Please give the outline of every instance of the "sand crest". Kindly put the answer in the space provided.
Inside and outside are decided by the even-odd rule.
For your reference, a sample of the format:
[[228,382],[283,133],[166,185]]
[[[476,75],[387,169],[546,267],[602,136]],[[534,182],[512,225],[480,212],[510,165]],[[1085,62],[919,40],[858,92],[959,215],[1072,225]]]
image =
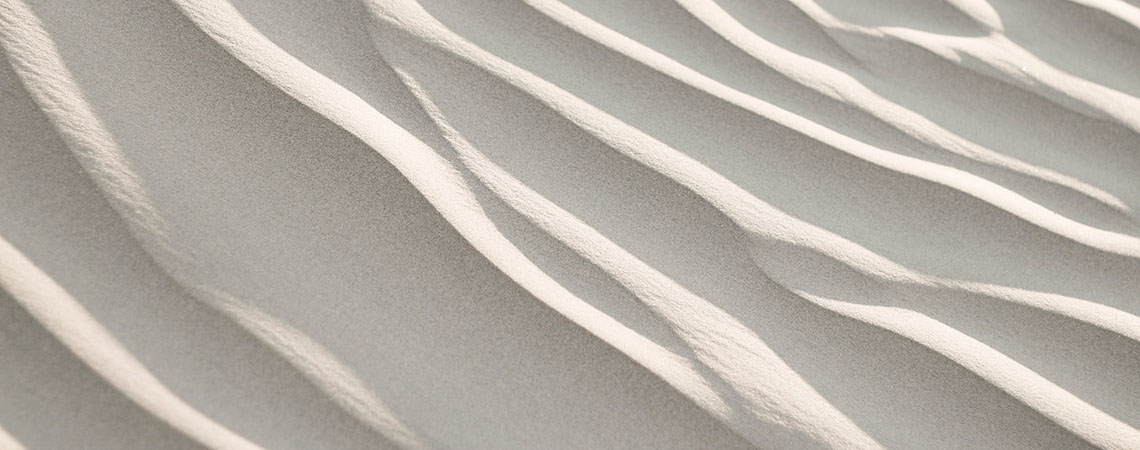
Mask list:
[[1140,72],[1140,4],[1122,0],[279,0],[0,0],[0,449],[711,448],[1140,448]]

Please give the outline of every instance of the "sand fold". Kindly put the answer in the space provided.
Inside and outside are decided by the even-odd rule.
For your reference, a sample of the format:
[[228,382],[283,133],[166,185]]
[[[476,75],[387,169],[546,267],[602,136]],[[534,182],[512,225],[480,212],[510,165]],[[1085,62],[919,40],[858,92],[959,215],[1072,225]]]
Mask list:
[[476,0],[174,0],[112,1],[0,0],[0,324],[0,448],[1140,448],[1140,86],[1140,7],[1121,0],[938,0],[875,2],[828,0]]

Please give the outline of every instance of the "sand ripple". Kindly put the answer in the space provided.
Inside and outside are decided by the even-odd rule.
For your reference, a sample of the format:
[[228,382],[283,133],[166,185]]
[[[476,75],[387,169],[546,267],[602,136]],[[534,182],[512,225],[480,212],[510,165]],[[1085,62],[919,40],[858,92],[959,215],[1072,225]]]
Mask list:
[[27,448],[1140,448],[1140,53],[1140,6],[1123,0],[675,0],[281,0],[0,0],[0,318],[0,447]]

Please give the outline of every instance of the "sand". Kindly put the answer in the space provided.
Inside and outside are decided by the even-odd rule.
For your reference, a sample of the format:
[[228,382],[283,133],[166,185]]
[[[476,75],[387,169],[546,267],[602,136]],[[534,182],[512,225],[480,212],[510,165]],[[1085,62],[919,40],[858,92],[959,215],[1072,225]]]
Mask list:
[[1124,0],[0,0],[0,449],[461,449],[1140,448],[1140,3]]

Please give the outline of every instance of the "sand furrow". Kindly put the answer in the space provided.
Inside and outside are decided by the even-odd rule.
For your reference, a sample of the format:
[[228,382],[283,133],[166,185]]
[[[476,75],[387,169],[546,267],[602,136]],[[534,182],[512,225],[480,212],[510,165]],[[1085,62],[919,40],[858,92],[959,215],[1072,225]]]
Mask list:
[[[916,274],[900,268],[894,269],[894,263],[885,260],[876,264],[884,271],[874,277],[882,283],[892,283],[896,282],[905,283],[900,289],[906,289],[903,294],[898,294],[907,297],[928,297],[942,290],[949,291],[953,289],[948,286],[957,282],[946,280],[941,280]],[[1134,323],[1134,317],[1120,311],[1093,304],[1076,307],[1076,310],[1066,309],[1059,311],[1054,306],[1048,314],[1058,313],[1066,317],[1086,317],[1084,308],[1092,308],[1106,314],[1110,314],[1118,320],[1125,320],[1109,327],[1115,328],[1117,334],[1122,333],[1124,337],[1133,334],[1125,330],[1131,326],[1127,323]],[[882,259],[876,255],[868,254],[864,256],[848,256],[848,258],[860,258],[864,264],[869,260]],[[834,274],[815,272],[811,272],[804,277],[834,277]],[[829,247],[835,250],[835,245],[820,238],[815,245],[822,247]],[[972,292],[963,292],[962,295],[975,294],[985,288],[977,288],[967,283]],[[804,261],[808,258],[793,255],[785,258],[790,261]],[[1100,319],[1093,319],[1092,326],[1099,327]],[[1008,300],[1002,298],[993,297],[992,300],[1003,302]],[[811,227],[802,223],[796,227],[802,229]],[[847,242],[855,251],[859,251],[858,247]],[[841,289],[854,289],[854,286],[845,286]],[[1073,299],[1068,299],[1079,305],[1081,301]],[[1022,303],[1036,301],[1021,299]],[[952,296],[944,301],[955,301]],[[852,263],[853,267],[860,267],[860,264]],[[511,194],[499,194],[510,198]],[[905,288],[908,284],[914,288]]]
[[[1111,433],[1107,434],[1096,429],[1090,432],[1093,436],[1093,440],[1102,441],[1108,442],[1110,441],[1105,441]],[[506,198],[519,197],[525,197],[526,199],[527,195],[516,193],[516,191],[500,191],[499,196]],[[1108,427],[1124,427],[1121,429],[1130,429],[1125,425],[1117,423],[1114,419],[1110,418],[1105,418],[1100,421],[1111,425]],[[515,207],[528,207],[528,205],[536,203],[540,203],[544,201],[542,201],[536,197],[536,199],[531,199],[531,201],[519,201],[522,202]],[[462,136],[454,139],[457,143],[456,146],[461,147],[467,146],[467,144],[462,140]],[[488,175],[491,179],[498,178],[508,177],[509,176],[499,171],[497,175]],[[898,277],[898,272],[894,272],[887,278]],[[1097,411],[1093,409],[1085,405],[1084,409],[1090,411]],[[613,265],[624,265],[624,267],[628,267],[629,264],[624,264],[610,263]],[[582,252],[586,254],[594,254],[590,251],[586,251],[584,248]],[[1060,388],[1055,388],[1054,392],[1065,392],[1058,389]],[[587,231],[583,231],[583,229],[579,229],[579,235],[582,232],[589,232]],[[1056,413],[1051,416],[1056,419],[1058,416]],[[1023,393],[1023,399],[1024,397],[1024,389],[1017,392]],[[576,232],[565,231],[572,235]],[[538,221],[542,221],[545,219],[533,219]],[[454,129],[448,132],[454,134]],[[487,169],[493,172],[496,171],[493,169]],[[663,280],[658,283],[666,283]],[[1064,399],[1060,401],[1064,404]],[[518,184],[513,186],[519,186]],[[1087,431],[1081,431],[1084,432],[1089,432]],[[1027,370],[1025,370],[1027,374]]]
[[975,341],[951,328],[917,314],[878,307],[853,305],[800,293],[803,297],[844,315],[858,319],[914,340],[948,358],[1007,393],[1092,445],[1101,448],[1128,449],[1140,442],[1140,431],[1106,414],[1039,376],[1030,370],[979,342]]
[[[194,286],[184,277],[176,274],[186,255],[172,249],[161,217],[151,203],[130,166],[88,105],[75,101],[82,96],[54,50],[50,41],[29,10],[12,10],[11,18],[21,18],[25,20],[24,35],[10,36],[5,40],[8,52],[24,82],[47,115],[109,201],[119,212],[136,236],[140,236],[144,246],[176,282],[188,287]],[[273,335],[254,325],[262,323],[225,307],[231,303],[213,301],[199,289],[191,289],[204,301],[250,332],[253,336],[280,353],[309,377],[337,403],[369,426],[398,443],[403,448],[419,448],[413,436],[397,422],[386,416],[382,406],[341,370],[336,376],[315,376],[310,368],[315,366],[336,367],[327,356],[317,364],[312,362],[314,351],[283,351],[294,348],[268,338]],[[8,30],[22,29],[14,24]],[[289,342],[297,342],[299,338],[293,337]]]
[[[622,250],[586,225],[540,196],[483,157],[453,129],[414,79],[405,75],[405,81],[421,100],[471,171],[494,192],[531,221],[598,266],[633,293],[660,317],[668,323],[702,360],[744,398],[743,408],[751,413],[753,421],[737,416],[734,423],[731,416],[720,417],[759,446],[810,446],[812,439],[834,446],[853,446],[861,448],[879,448],[878,444],[844,419],[841,413],[830,408],[822,398],[813,399],[816,405],[806,407],[807,412],[781,403],[779,399],[790,396],[802,398],[811,395],[811,390],[796,377],[762,341],[731,317]],[[791,426],[810,437],[787,435],[777,430],[782,416],[795,420]],[[740,375],[770,372],[775,378],[770,380],[748,379]]]
[[[625,37],[556,2],[530,2],[533,6],[560,23],[624,55],[718,99],[800,132],[807,136],[820,136],[819,126],[805,121],[769,103],[720,83]],[[1008,169],[1061,189],[1069,190],[1085,199],[1093,199],[1112,211],[1107,214],[1116,217],[1108,221],[1130,224],[1134,222],[1130,208],[1114,195],[1069,176],[1000,156],[994,152],[963,141],[949,134],[938,139],[939,132],[934,129],[934,134],[927,137],[915,136],[926,144],[948,149],[962,148],[957,153],[969,156],[972,147],[985,155],[970,158],[1002,170]],[[1033,199],[1050,203],[1058,198],[1056,191],[1046,195],[1034,195]],[[1025,195],[1024,191],[1016,188],[1022,182],[998,181],[999,184]],[[822,143],[834,146],[845,144],[825,137],[814,137]],[[871,106],[852,98],[846,98],[855,104],[863,106],[865,110],[874,110]],[[901,122],[916,122],[913,117],[900,117]],[[819,92],[831,91],[829,87],[815,88]],[[788,75],[794,79],[803,77],[803,73]],[[1010,180],[1005,176],[997,175],[999,180]],[[1089,218],[1076,216],[1078,222]],[[802,80],[809,87],[814,83]],[[1128,225],[1123,229],[1131,229],[1135,225]],[[892,116],[888,110],[883,117]],[[930,134],[923,130],[919,134]],[[891,108],[877,108],[884,111]],[[981,168],[973,167],[975,172]]]
[[793,0],[797,5],[825,28],[851,52],[857,55],[867,55],[866,46],[893,41],[909,44],[980,74],[1033,93],[1060,106],[1091,117],[1118,122],[1134,132],[1140,132],[1140,126],[1131,112],[1136,109],[1140,100],[1063,72],[1042,61],[1001,34],[992,34],[982,37],[967,37],[938,34],[904,27],[872,27],[846,22],[812,0]]
[[1140,69],[1140,10],[1132,0],[626,0],[79,0],[0,0],[0,378],[0,448],[1136,448],[1140,442],[1140,182],[1140,91],[1131,75]]
[[[420,38],[439,46],[508,83],[609,145],[634,156],[645,165],[660,172],[678,173],[676,168],[663,169],[663,161],[678,161],[681,167],[690,168],[696,162],[683,155],[659,156],[676,152],[654,139],[543,80],[491,55],[450,33],[443,27],[424,24],[434,22],[426,12],[405,12],[415,19],[385,18],[397,26],[406,22],[415,23],[413,30]],[[891,171],[914,177],[937,186],[945,186],[995,207],[1017,219],[1098,251],[1133,259],[1140,255],[1140,240],[1133,237],[1097,229],[1074,222],[1001,187],[964,172],[885,152],[870,146],[853,143],[847,153]],[[709,170],[703,167],[692,167],[684,177],[695,181],[682,183],[688,186],[707,184],[712,179],[722,179],[720,174],[694,175]],[[826,129],[819,129],[824,138],[842,141],[846,137],[826,133]],[[695,190],[708,188],[691,187]],[[837,145],[833,148],[847,149]]]
[[0,237],[0,260],[4,260],[4,266],[0,272],[0,286],[63,344],[94,371],[134,402],[175,429],[208,448],[223,449],[258,449],[259,447],[215,422],[187,404],[170,391],[143,366],[77,302],[48,276],[40,271],[17,250]]
[[177,254],[165,237],[166,230],[161,217],[154,209],[129,162],[120,151],[117,145],[86,102],[56,50],[51,38],[32,11],[20,0],[10,0],[2,4],[0,36],[8,60],[24,87],[47,117],[108,200],[132,227],[138,238],[151,242],[156,250]]
[[[435,184],[436,188],[428,189],[428,197],[477,248],[483,248],[481,255],[502,268],[514,281],[568,319],[664,379],[675,388],[704,406],[716,409],[725,407],[717,393],[710,391],[705,380],[682,359],[582,302],[539,271],[493,228],[457,175],[441,165],[432,174],[444,174],[443,179],[453,178],[455,186],[438,186],[439,178],[425,173],[422,168],[409,171],[409,177],[413,183]],[[389,158],[398,167],[407,167],[409,158],[399,153],[414,150],[434,164],[442,163],[430,149],[402,129],[394,128],[387,130],[401,135],[401,146],[391,145],[391,135],[378,134],[365,119],[388,120],[348,91],[315,73],[306,73],[302,78],[308,82],[298,85],[283,82],[281,71],[309,71],[244,25],[236,25],[241,19],[231,8],[219,2],[185,2],[180,5],[186,13],[240,60],[247,64],[281,89],[309,105]],[[334,94],[341,103],[334,103],[314,93]],[[224,28],[211,26],[220,21],[228,21],[232,26]],[[347,115],[343,109],[346,105],[353,110]],[[429,195],[434,189],[438,195]]]
[[[427,103],[427,108],[436,110],[434,114],[441,122],[441,126],[473,170],[502,198],[509,202],[537,225],[543,228],[586,258],[593,261],[625,285],[648,305],[672,323],[683,336],[693,333],[685,319],[717,314],[692,312],[678,315],[673,311],[685,304],[699,304],[704,302],[670,280],[619,249],[594,230],[579,222],[535,193],[527,191],[523,185],[484,158],[447,124],[433,104]],[[1084,429],[1078,430],[1078,434],[1100,441],[1112,443],[1111,433],[1100,432],[1094,428],[1091,433]],[[700,348],[704,340],[724,341],[725,337],[703,339],[691,337],[685,340],[697,346],[698,355],[708,351]],[[1098,417],[1097,421],[1125,430],[1129,428],[1107,417]],[[744,348],[763,347],[758,341],[745,339],[741,344]],[[1043,405],[1068,405],[1067,398],[1063,395],[1057,399],[1051,399],[1052,403]],[[745,382],[728,374],[729,385],[734,387]],[[426,95],[409,77],[409,83],[421,96]],[[1001,356],[995,356],[1005,364],[1021,367]],[[723,374],[724,368],[714,361],[709,363]],[[754,368],[753,370],[769,373],[775,369]],[[1018,385],[1016,391],[1024,397],[1025,389]],[[655,293],[653,286],[663,286],[664,291]],[[1039,409],[1043,404],[1035,404],[1031,401],[1028,406]],[[1060,395],[1063,390],[1053,387],[1053,393]],[[1086,415],[1095,410],[1085,405]],[[737,355],[734,360],[748,359],[742,355]],[[721,324],[720,329],[733,327]],[[717,353],[724,353],[730,350],[721,349]],[[1007,387],[999,382],[997,386],[1003,388]],[[1052,418],[1060,416],[1053,411]],[[708,324],[698,328],[708,329]],[[736,388],[747,392],[747,388]],[[670,302],[661,302],[670,298]]]
[[756,58],[784,73],[789,77],[808,87],[845,103],[853,105],[926,144],[990,165],[1066,187],[1104,204],[1129,217],[1132,213],[1123,202],[1111,194],[1074,178],[1006,156],[963,139],[916,113],[879,96],[843,72],[821,64],[812,64],[789,52],[783,52],[754,34],[710,1],[689,0],[680,2],[689,12],[734,45]]

